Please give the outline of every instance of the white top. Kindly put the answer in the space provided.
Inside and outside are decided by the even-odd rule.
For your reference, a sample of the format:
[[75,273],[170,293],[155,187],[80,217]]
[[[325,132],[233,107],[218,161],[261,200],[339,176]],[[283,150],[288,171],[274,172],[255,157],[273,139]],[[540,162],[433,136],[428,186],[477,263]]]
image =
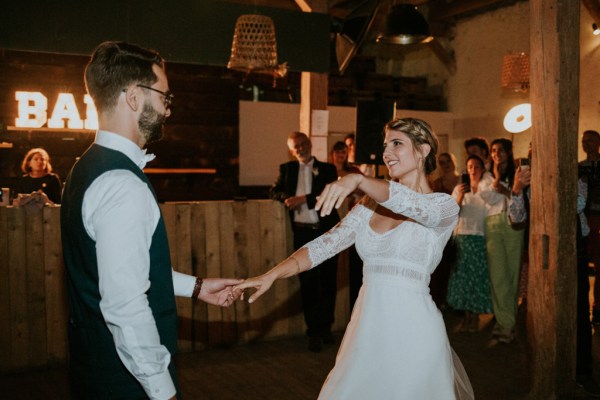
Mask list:
[[[85,192],[82,208],[82,215],[86,231],[95,242],[99,276],[100,308],[107,325],[113,336],[119,357],[129,371],[135,376],[151,399],[169,399],[176,391],[168,370],[170,352],[161,344],[155,322],[145,294],[150,287],[149,274],[150,260],[149,251],[152,237],[160,217],[160,210],[150,188],[129,170],[113,170],[100,175]],[[119,135],[104,131],[97,131],[95,144],[123,153],[142,169],[148,161],[154,158],[131,141]],[[192,295],[196,278],[173,271],[175,295],[188,297]]]
[[[400,260],[404,261],[403,268],[413,264],[419,269],[406,272],[428,284],[430,275],[439,263],[444,248],[456,224],[459,209],[455,200],[447,194],[438,192],[427,194],[418,193],[399,183],[390,181],[390,198],[380,204],[392,211],[410,218],[393,229],[383,234],[378,234],[371,229],[370,223],[375,207],[375,201],[356,205],[343,220],[331,230],[317,239],[305,245],[308,249],[311,262],[313,267],[355,243],[358,251],[365,264],[365,271],[370,268],[364,253],[368,251],[372,265],[383,266],[394,265]],[[379,236],[397,235],[401,234],[390,248],[382,248],[377,245],[373,248],[368,248],[378,241]]]
[[[478,189],[477,193],[470,192],[464,193],[462,204],[458,204],[461,207],[459,215],[458,223],[455,229],[455,234],[460,235],[471,235],[484,236],[485,228],[485,219],[487,215],[487,204],[483,199],[481,195],[481,190],[478,184]],[[456,199],[458,198],[458,191],[459,185],[457,185],[452,192],[452,196]]]
[[[491,216],[499,214],[506,210],[508,198],[504,195],[496,191],[493,186],[494,176],[490,173],[486,171],[483,175],[479,184],[479,190],[481,193],[481,198],[487,203],[487,215]],[[509,190],[511,190],[506,182],[500,180],[500,184]]]

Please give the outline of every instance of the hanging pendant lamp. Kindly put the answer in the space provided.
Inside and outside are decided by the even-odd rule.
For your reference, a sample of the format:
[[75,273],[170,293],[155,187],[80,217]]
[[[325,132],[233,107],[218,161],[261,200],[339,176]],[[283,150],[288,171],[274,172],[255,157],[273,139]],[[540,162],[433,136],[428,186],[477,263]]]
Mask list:
[[227,68],[246,71],[256,71],[272,69],[277,67],[277,47],[274,24],[272,18],[262,15],[241,15],[236,22],[230,58]]
[[247,15],[242,15],[237,19],[235,27],[230,58],[227,67],[229,69],[243,71],[247,73],[255,72],[256,73],[272,75],[274,80],[273,84],[275,88],[275,79],[283,77],[287,74],[287,62],[280,64],[277,63],[277,46],[274,22],[270,17],[256,14],[249,14]]
[[502,89],[511,92],[526,92],[529,90],[530,64],[529,56],[525,53],[522,52],[518,53],[512,53],[508,54],[503,57],[501,85]]
[[406,4],[397,4],[392,6],[391,10],[386,20],[385,30],[377,38],[377,43],[400,44],[402,45],[420,43],[427,43],[433,39],[430,35],[429,25],[423,16],[414,5]]

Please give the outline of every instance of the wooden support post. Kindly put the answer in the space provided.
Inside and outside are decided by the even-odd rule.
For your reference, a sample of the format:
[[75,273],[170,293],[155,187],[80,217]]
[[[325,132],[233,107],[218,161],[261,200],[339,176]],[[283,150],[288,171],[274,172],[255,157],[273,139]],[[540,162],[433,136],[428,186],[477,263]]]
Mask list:
[[[313,114],[312,110],[327,110],[328,100],[328,74],[324,73],[302,72],[301,79],[300,129],[303,132],[310,136],[313,146],[313,155],[321,161],[327,161],[327,136],[313,137],[313,133],[311,130]],[[326,13],[328,9],[326,0],[314,0],[309,3],[303,1],[298,3],[308,4],[310,11],[315,12]]]
[[532,115],[532,170],[529,284],[528,289],[528,333],[532,351],[532,399],[548,399],[573,398],[575,387],[576,282],[576,242],[577,148],[579,101],[579,2],[575,0],[530,0],[531,91]]
[[313,155],[322,161],[327,161],[327,152],[326,137],[314,137],[311,129],[313,116],[313,110],[327,110],[328,94],[328,74],[306,72],[302,72],[301,79],[301,94],[300,117],[300,130],[310,136],[313,144]]

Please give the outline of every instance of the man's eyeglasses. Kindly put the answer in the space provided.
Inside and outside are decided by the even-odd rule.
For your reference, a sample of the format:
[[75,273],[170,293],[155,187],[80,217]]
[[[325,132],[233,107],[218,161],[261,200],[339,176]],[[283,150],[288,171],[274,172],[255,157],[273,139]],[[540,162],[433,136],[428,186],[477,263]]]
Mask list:
[[163,97],[163,101],[165,108],[170,108],[170,107],[175,96],[170,92],[164,92],[160,90],[144,85],[138,84],[137,87],[139,87],[153,91],[158,93],[162,95]]

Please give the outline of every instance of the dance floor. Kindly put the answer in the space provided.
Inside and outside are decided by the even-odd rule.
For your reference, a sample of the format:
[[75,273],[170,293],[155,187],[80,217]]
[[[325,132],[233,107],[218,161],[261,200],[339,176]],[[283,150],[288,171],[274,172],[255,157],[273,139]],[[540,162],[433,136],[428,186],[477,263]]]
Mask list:
[[[226,400],[262,400],[266,399],[285,400],[316,400],[321,385],[334,363],[337,350],[342,333],[336,335],[336,345],[325,347],[321,353],[310,353],[306,348],[307,343],[304,337],[290,338],[223,349],[210,349],[199,352],[178,355],[177,366],[181,387],[185,399]],[[525,399],[528,391],[529,373],[527,365],[526,339],[523,330],[523,315],[519,322],[520,329],[514,342],[508,345],[496,342],[491,335],[492,315],[482,315],[479,332],[472,333],[455,331],[460,319],[460,313],[446,310],[444,316],[452,346],[461,358],[471,380],[477,400],[502,400]],[[69,399],[66,368],[0,375],[0,392],[3,398],[34,399]],[[600,382],[600,334],[594,337],[594,355],[596,378]]]

